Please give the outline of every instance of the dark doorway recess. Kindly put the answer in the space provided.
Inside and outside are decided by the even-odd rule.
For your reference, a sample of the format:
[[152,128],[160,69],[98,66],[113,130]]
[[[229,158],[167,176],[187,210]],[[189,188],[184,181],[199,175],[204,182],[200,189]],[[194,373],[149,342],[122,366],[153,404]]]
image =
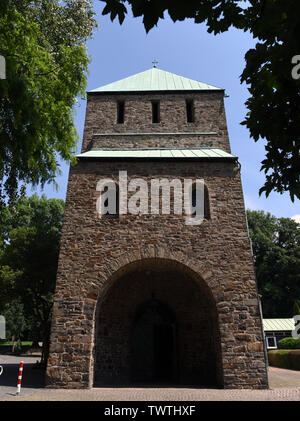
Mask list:
[[133,321],[131,342],[132,348],[132,360],[131,369],[133,382],[150,383],[174,383],[177,379],[176,332],[176,324],[174,315],[167,305],[158,300],[151,299],[138,307]]
[[214,298],[208,286],[196,273],[191,271],[185,266],[167,259],[144,259],[122,268],[120,273],[115,274],[111,285],[99,299],[95,316],[95,338],[93,354],[94,362],[94,386],[149,386],[162,385],[208,387],[223,387],[221,346],[218,322],[218,315]]

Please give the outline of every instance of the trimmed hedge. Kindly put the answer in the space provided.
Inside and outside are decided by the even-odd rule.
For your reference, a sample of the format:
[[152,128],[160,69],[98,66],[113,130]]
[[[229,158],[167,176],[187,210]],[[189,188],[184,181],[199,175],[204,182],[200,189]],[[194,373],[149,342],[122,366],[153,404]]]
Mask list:
[[300,349],[300,337],[299,339],[295,339],[291,337],[289,337],[287,338],[281,339],[278,343],[278,349]]
[[299,370],[300,372],[300,349],[299,351],[295,350],[271,350],[273,351],[268,351],[268,357],[269,365],[271,366],[288,369],[295,370]]

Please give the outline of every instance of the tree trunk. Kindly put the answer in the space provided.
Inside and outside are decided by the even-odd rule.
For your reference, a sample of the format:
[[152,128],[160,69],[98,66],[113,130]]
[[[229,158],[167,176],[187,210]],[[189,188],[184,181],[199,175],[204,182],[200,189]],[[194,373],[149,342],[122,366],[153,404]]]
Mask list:
[[49,354],[50,340],[50,324],[48,324],[48,325],[43,333],[43,341],[42,350],[41,365],[42,367],[46,367],[48,359]]
[[32,344],[31,348],[34,349],[38,349],[39,348],[39,344],[38,340],[34,340],[32,343]]
[[12,353],[14,353],[15,345],[15,335],[12,335]]

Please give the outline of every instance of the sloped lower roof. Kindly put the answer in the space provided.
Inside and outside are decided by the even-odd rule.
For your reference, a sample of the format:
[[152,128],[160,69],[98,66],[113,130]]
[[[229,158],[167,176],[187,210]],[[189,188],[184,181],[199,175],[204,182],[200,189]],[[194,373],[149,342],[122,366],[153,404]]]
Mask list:
[[150,69],[112,83],[102,86],[90,91],[91,93],[112,92],[127,92],[156,91],[186,91],[213,90],[222,91],[223,89],[198,81],[194,80],[154,67]]
[[276,318],[272,319],[263,319],[263,325],[264,331],[291,331],[295,329],[294,319],[293,318],[289,318],[279,319]]
[[76,156],[79,158],[92,158],[121,159],[188,159],[229,160],[233,160],[237,159],[235,156],[219,148],[123,148],[117,149],[93,149]]

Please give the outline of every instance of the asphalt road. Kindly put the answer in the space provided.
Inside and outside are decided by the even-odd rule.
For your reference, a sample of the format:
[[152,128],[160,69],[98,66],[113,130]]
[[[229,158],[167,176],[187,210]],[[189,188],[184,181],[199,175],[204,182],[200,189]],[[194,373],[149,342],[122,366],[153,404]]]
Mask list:
[[20,356],[0,355],[0,364],[3,368],[3,372],[0,378],[0,400],[15,396],[17,389],[17,383],[19,367],[20,362],[23,361],[22,391],[22,395],[32,393],[36,390],[44,387],[44,375],[42,370],[33,368],[36,361],[40,361],[40,356]]

